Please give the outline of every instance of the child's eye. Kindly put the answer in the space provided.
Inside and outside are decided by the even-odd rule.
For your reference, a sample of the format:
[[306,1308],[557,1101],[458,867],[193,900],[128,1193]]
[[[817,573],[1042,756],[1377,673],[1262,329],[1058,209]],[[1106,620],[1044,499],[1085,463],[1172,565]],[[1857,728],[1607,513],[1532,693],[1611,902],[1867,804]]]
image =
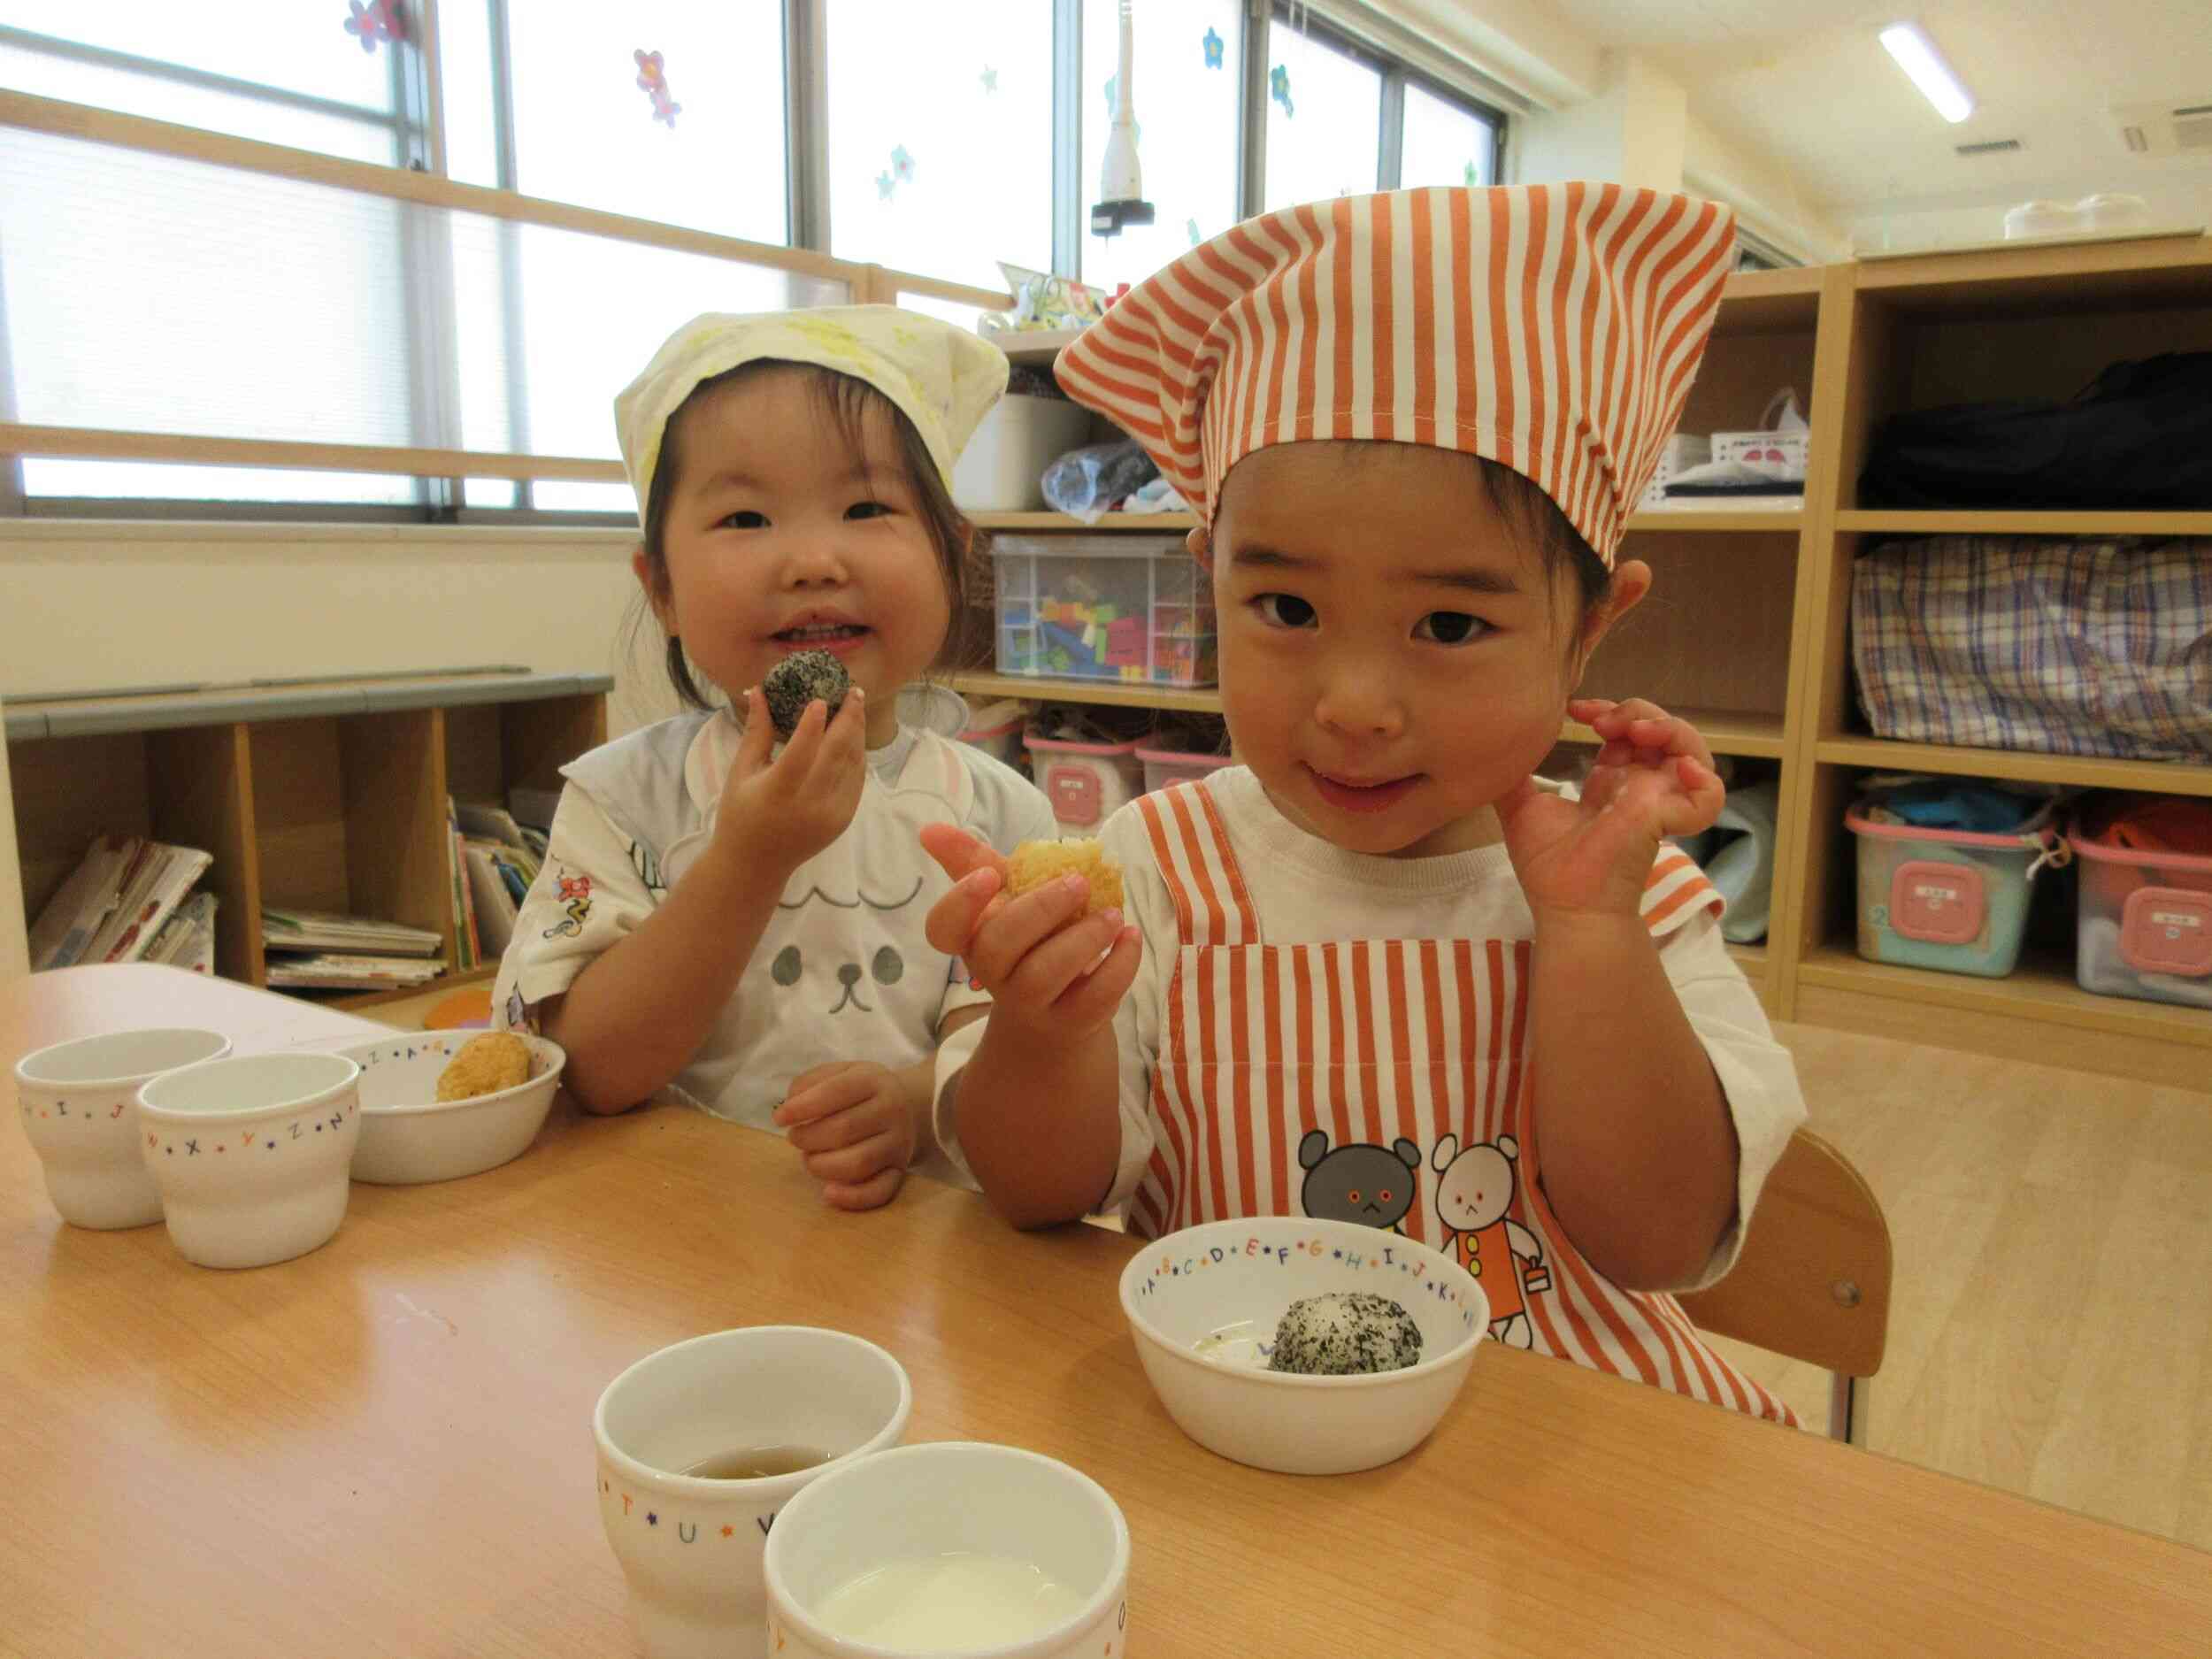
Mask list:
[[741,529],[758,529],[769,527],[769,521],[764,514],[751,510],[742,510],[727,515],[721,523],[730,527]]
[[888,515],[892,510],[887,504],[876,501],[864,501],[853,504],[847,509],[845,516],[848,520],[864,520]]
[[1263,620],[1272,626],[1297,629],[1311,626],[1317,618],[1314,606],[1295,595],[1270,592],[1257,596],[1252,603]]
[[1465,643],[1489,631],[1489,625],[1469,614],[1451,611],[1436,611],[1425,616],[1416,626],[1414,637],[1446,645]]

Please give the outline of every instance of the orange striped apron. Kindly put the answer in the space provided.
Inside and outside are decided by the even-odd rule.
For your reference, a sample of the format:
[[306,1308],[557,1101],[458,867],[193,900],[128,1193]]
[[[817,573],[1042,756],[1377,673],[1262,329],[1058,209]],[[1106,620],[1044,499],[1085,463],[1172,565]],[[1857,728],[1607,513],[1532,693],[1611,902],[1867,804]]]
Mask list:
[[[1185,784],[1141,796],[1139,806],[1178,921],[1179,943],[1161,1013],[1162,1048],[1151,1090],[1156,1145],[1130,1205],[1131,1230],[1153,1238],[1199,1223],[1243,1215],[1302,1215],[1361,1221],[1440,1248],[1485,1283],[1496,1339],[1774,1420],[1795,1423],[1788,1409],[1706,1346],[1672,1296],[1618,1289],[1580,1256],[1551,1211],[1541,1189],[1525,1052],[1531,945],[1527,940],[1359,940],[1286,946],[1268,944],[1214,799],[1202,786]],[[1648,891],[1670,914],[1712,892],[1677,850],[1664,849]]]

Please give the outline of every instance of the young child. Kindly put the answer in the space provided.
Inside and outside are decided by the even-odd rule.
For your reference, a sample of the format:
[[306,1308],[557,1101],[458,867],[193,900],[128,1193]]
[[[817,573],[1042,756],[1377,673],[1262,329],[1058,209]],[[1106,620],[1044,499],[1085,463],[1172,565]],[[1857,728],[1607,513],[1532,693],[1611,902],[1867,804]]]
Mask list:
[[[979,1014],[988,1001],[925,936],[926,914],[949,880],[918,847],[918,826],[949,818],[994,849],[1056,833],[1049,804],[1025,779],[971,747],[899,721],[896,693],[941,655],[958,610],[958,564],[972,534],[947,488],[953,459],[1006,385],[1006,359],[981,340],[926,317],[885,306],[751,316],[703,315],[675,333],[615,403],[621,447],[643,524],[632,565],[667,640],[668,674],[689,711],[611,742],[568,765],[541,876],[524,903],[494,994],[503,1022],[540,1028],[567,1050],[566,1087],[593,1111],[621,1111],[669,1085],[714,1114],[787,1132],[832,1204],[862,1209],[887,1202],[929,1141],[932,1057],[942,1034]],[[780,749],[759,686],[779,661],[804,649],[834,652],[852,683],[834,718],[815,700]],[[738,711],[710,702],[700,681],[742,694]]]
[[[1647,566],[1614,557],[1701,355],[1733,242],[1725,210],[1647,190],[1575,186],[1403,192],[1291,209],[1240,226],[1140,284],[1061,357],[1063,385],[1139,436],[1201,518],[1189,545],[1213,575],[1222,700],[1240,765],[1133,803],[1103,828],[1104,854],[1122,867],[1126,912],[1085,917],[1071,887],[1003,899],[997,862],[953,830],[932,829],[927,844],[962,880],[938,907],[932,934],[996,996],[989,1020],[941,1053],[940,1120],[989,1196],[1019,1225],[1048,1225],[1106,1206],[1147,1236],[1227,1216],[1295,1213],[1363,1222],[1439,1246],[1483,1282],[1499,1338],[1774,1417],[1787,1414],[1701,1343],[1666,1288],[1708,1284],[1728,1270],[1765,1175],[1804,1113],[1792,1064],[1720,941],[1718,895],[1665,837],[1709,825],[1724,797],[1701,741],[1649,704],[1571,701],[1592,650],[1651,586]],[[1578,798],[1532,780],[1570,711],[1608,739]]]

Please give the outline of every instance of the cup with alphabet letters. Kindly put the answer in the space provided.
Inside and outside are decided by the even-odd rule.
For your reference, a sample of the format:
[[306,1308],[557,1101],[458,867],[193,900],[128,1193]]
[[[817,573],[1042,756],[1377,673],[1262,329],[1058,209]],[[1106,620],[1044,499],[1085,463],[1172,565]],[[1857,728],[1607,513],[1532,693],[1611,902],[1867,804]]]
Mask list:
[[741,1327],[699,1337],[653,1352],[622,1372],[603,1392],[595,1412],[598,1500],[603,1527],[627,1583],[633,1623],[649,1659],[745,1659],[764,1653],[766,1624],[763,1561],[765,1540],[781,1507],[817,1477],[900,1442],[910,1412],[911,1387],[904,1369],[882,1348],[846,1333],[805,1325]]
[[205,1029],[166,1027],[115,1032],[52,1045],[23,1057],[14,1068],[18,1099],[27,1135],[41,1158],[50,1198],[65,1222],[93,1230],[148,1225],[163,1219],[162,1194],[140,1155],[139,1090],[147,1081],[166,1071],[224,1056],[231,1047],[226,1036]]

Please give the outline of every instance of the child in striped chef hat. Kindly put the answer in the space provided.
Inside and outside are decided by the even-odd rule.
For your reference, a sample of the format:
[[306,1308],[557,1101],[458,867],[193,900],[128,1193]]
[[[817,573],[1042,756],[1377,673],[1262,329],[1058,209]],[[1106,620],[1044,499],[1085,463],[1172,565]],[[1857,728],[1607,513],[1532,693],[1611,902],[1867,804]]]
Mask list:
[[[1479,1280],[1499,1338],[1773,1417],[1787,1411],[1701,1341],[1671,1294],[1728,1271],[1767,1172],[1805,1114],[1793,1069],[1718,933],[1719,896],[1667,838],[1711,823],[1723,795],[1701,739],[1652,705],[1576,700],[1592,651],[1652,586],[1648,566],[1617,557],[1628,518],[1683,407],[1732,262],[1732,215],[1710,203],[1614,185],[1571,185],[1405,191],[1304,205],[1249,220],[1156,273],[1062,354],[1063,387],[1136,435],[1197,512],[1190,550],[1212,573],[1223,705],[1240,764],[1138,800],[1105,826],[1104,853],[1123,868],[1125,912],[1082,917],[1080,899],[1052,888],[1004,901],[996,862],[953,830],[926,833],[958,886],[936,906],[932,937],[994,994],[990,1017],[941,1052],[938,1132],[1017,1224],[1044,1225],[1107,1207],[1149,1236],[1226,1216],[1298,1214],[1362,1221],[1440,1247]],[[1571,714],[1608,740],[1578,795],[1532,776]]]

